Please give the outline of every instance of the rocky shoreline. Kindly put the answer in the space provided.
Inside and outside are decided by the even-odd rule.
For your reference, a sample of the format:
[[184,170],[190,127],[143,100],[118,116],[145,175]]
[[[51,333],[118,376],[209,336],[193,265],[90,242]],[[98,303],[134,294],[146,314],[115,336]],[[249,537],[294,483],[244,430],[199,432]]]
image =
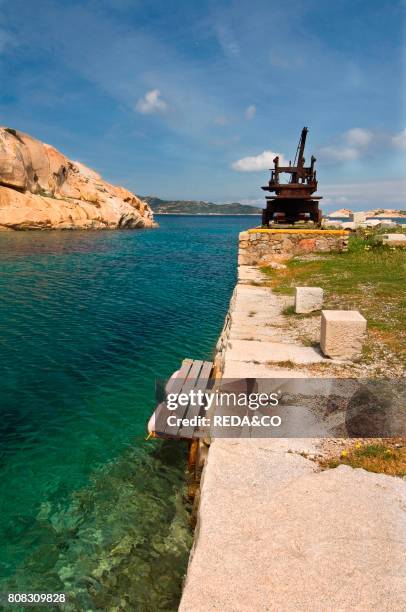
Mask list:
[[55,148],[17,130],[1,126],[0,131],[0,230],[77,229],[120,229],[149,228],[155,226],[152,210],[148,204],[123,187],[115,186],[103,180],[99,174],[79,162],[72,161]]

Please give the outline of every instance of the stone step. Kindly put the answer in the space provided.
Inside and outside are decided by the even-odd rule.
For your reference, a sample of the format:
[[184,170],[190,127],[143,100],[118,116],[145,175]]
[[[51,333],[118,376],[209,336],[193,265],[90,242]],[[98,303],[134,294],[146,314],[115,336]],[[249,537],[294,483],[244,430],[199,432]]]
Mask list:
[[295,364],[305,364],[325,362],[330,362],[330,360],[325,359],[317,348],[307,347],[279,342],[268,342],[237,340],[233,340],[228,342],[225,354],[225,360],[265,363],[291,362]]

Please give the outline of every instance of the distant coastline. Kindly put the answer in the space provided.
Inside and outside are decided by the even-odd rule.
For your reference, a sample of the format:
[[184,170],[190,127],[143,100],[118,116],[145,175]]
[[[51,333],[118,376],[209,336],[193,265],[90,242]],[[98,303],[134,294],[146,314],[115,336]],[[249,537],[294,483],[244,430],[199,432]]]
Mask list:
[[[162,215],[183,216],[261,216],[263,208],[237,202],[222,204],[217,204],[212,202],[193,200],[164,200],[154,196],[144,196],[140,195],[139,198],[148,204],[156,216]],[[406,214],[404,210],[388,209],[384,208],[365,211],[367,219],[406,219]],[[340,218],[344,220],[349,218],[353,211],[349,209],[342,208],[333,212],[326,212],[323,217],[330,220]]]
[[163,200],[154,196],[140,196],[140,199],[147,203],[151,208],[155,214],[192,215],[214,215],[218,216],[227,215],[259,215],[263,212],[261,208],[239,203],[238,202],[223,204],[217,204],[212,202],[189,200]]

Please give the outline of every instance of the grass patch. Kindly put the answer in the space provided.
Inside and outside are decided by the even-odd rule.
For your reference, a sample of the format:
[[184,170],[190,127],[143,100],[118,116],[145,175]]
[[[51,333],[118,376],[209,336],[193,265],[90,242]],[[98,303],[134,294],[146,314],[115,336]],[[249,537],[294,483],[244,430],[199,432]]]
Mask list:
[[273,290],[278,294],[293,295],[295,286],[322,286],[325,292],[324,309],[350,309],[359,310],[367,320],[370,333],[377,341],[385,344],[400,356],[404,355],[406,343],[406,255],[405,249],[394,249],[378,244],[372,246],[377,234],[370,233],[367,237],[359,236],[350,237],[348,253],[324,253],[311,260],[296,258],[287,261],[287,269],[275,271],[269,268],[262,268],[270,279]]
[[313,340],[305,336],[301,336],[300,339],[300,340],[305,347],[311,347],[315,348],[319,346],[319,342]]
[[282,311],[283,314],[289,316],[293,315],[297,318],[300,319],[311,318],[316,316],[320,316],[321,311],[320,310],[316,310],[309,313],[297,313],[296,314],[294,305],[290,305],[292,306],[286,306]]
[[340,465],[348,465],[354,468],[362,468],[371,472],[388,474],[389,475],[402,477],[406,476],[406,446],[396,448],[386,444],[380,443],[375,444],[357,445],[354,449],[342,452],[339,458],[328,459],[320,461],[320,466],[326,469],[338,467]]
[[271,367],[276,366],[284,368],[293,368],[297,367],[297,364],[290,360],[286,360],[284,361],[272,362],[268,362],[267,365]]
[[285,315],[296,315],[295,310],[293,305],[290,305],[285,307],[282,312]]

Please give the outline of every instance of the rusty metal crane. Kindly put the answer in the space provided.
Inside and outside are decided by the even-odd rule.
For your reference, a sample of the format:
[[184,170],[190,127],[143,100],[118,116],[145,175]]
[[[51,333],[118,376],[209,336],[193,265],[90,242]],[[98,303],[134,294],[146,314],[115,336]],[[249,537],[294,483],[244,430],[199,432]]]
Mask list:
[[[321,196],[312,196],[317,189],[316,172],[314,168],[316,158],[312,155],[310,166],[305,166],[304,152],[308,128],[304,127],[299,141],[293,165],[289,161],[289,166],[280,166],[278,156],[273,159],[274,167],[268,185],[262,187],[264,191],[274,192],[276,196],[266,196],[267,204],[262,216],[262,225],[269,226],[270,222],[275,223],[293,224],[300,221],[304,222],[310,221],[319,226],[321,222],[322,213],[318,205]],[[285,183],[280,183],[280,176],[283,172],[291,175],[289,181]]]

